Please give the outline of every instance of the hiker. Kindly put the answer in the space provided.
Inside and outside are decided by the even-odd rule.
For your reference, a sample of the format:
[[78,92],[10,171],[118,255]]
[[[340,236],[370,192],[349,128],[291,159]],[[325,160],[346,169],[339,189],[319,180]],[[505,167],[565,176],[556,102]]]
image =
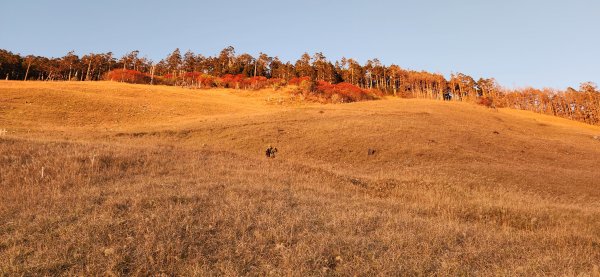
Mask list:
[[265,153],[267,158],[274,158],[276,153],[277,153],[278,150],[270,145],[269,144],[268,148],[267,148]]

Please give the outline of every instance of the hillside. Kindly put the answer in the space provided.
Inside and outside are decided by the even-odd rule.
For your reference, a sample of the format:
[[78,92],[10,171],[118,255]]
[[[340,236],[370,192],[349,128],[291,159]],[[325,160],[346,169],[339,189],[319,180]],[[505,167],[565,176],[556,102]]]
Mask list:
[[[600,127],[533,113],[507,109],[489,109],[467,103],[395,98],[347,104],[318,104],[295,101],[285,91],[195,90],[162,86],[131,85],[111,82],[22,82],[0,81],[0,129],[8,131],[0,137],[0,190],[0,270],[0,274],[145,274],[150,273],[240,275],[399,274],[553,275],[600,274],[600,170]],[[279,149],[276,159],[266,159],[263,152],[269,144]]]

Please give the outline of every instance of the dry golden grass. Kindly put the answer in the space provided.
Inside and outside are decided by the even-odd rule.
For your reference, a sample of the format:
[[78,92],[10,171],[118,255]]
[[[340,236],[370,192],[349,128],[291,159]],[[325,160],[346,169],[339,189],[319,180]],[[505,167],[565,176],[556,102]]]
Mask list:
[[[192,90],[170,87],[131,85],[106,82],[82,83],[0,82],[0,128],[8,131],[0,137],[0,275],[146,275],[151,274],[190,275],[598,275],[600,263],[600,157],[600,128],[562,119],[513,110],[492,110],[468,104],[420,100],[394,99],[338,105],[302,104],[287,98],[285,92],[217,90]],[[276,159],[264,159],[264,150],[269,143],[280,149]],[[366,155],[369,148],[376,149],[376,155]]]

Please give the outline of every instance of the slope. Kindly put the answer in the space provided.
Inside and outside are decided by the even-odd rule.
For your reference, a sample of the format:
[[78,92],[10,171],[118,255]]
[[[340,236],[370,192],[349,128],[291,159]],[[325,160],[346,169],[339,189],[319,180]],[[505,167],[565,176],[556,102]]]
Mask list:
[[[126,274],[162,271],[167,273],[278,274],[369,273],[492,274],[594,273],[600,260],[599,186],[600,142],[594,136],[600,135],[600,128],[562,119],[514,110],[492,110],[470,104],[413,99],[394,99],[338,105],[323,105],[297,102],[282,91],[193,90],[108,83],[72,83],[0,82],[0,128],[9,131],[0,141],[2,161],[0,220],[5,223],[0,230],[0,270],[9,273],[107,273]],[[276,159],[265,159],[263,150],[272,144],[280,150]]]

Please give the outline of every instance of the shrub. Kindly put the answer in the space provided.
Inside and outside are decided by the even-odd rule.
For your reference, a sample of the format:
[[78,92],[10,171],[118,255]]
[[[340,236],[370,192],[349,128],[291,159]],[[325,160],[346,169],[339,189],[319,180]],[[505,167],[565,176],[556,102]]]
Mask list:
[[282,87],[286,85],[286,83],[285,79],[277,78],[272,78],[267,80],[268,85],[271,86],[273,90],[278,90]]
[[494,100],[490,97],[482,97],[478,99],[477,103],[480,105],[486,106],[486,107],[490,108],[494,106],[493,101]]
[[219,81],[220,86],[221,86],[225,88],[234,88],[239,89],[241,85],[244,78],[245,77],[241,74],[234,75],[230,74],[227,74],[220,78],[220,83]]
[[218,85],[215,81],[216,78],[213,76],[207,74],[203,74],[197,77],[198,86],[202,88],[210,88]]
[[321,94],[332,102],[352,102],[366,100],[371,100],[376,98],[380,96],[381,92],[371,91],[367,91],[349,83],[342,82],[344,83],[333,84],[323,81],[319,81],[317,85],[316,91]]
[[299,83],[299,88],[304,92],[310,93],[311,92],[315,92],[317,86],[314,81],[309,78],[301,81],[300,85]]
[[199,77],[203,74],[199,72],[185,72],[182,77],[183,84],[188,85],[196,85],[198,82]]
[[116,70],[109,71],[104,77],[105,80],[118,81],[130,83],[141,84],[150,84],[151,80],[151,76],[147,74],[134,70],[120,69],[114,69]]
[[303,82],[301,81],[310,80],[310,77],[295,77],[291,79],[288,82],[289,85],[294,85],[298,86]]
[[266,77],[262,76],[254,76],[256,77],[246,78],[243,81],[243,83],[245,88],[255,89],[256,90],[261,89],[267,86],[268,85],[268,81]]

